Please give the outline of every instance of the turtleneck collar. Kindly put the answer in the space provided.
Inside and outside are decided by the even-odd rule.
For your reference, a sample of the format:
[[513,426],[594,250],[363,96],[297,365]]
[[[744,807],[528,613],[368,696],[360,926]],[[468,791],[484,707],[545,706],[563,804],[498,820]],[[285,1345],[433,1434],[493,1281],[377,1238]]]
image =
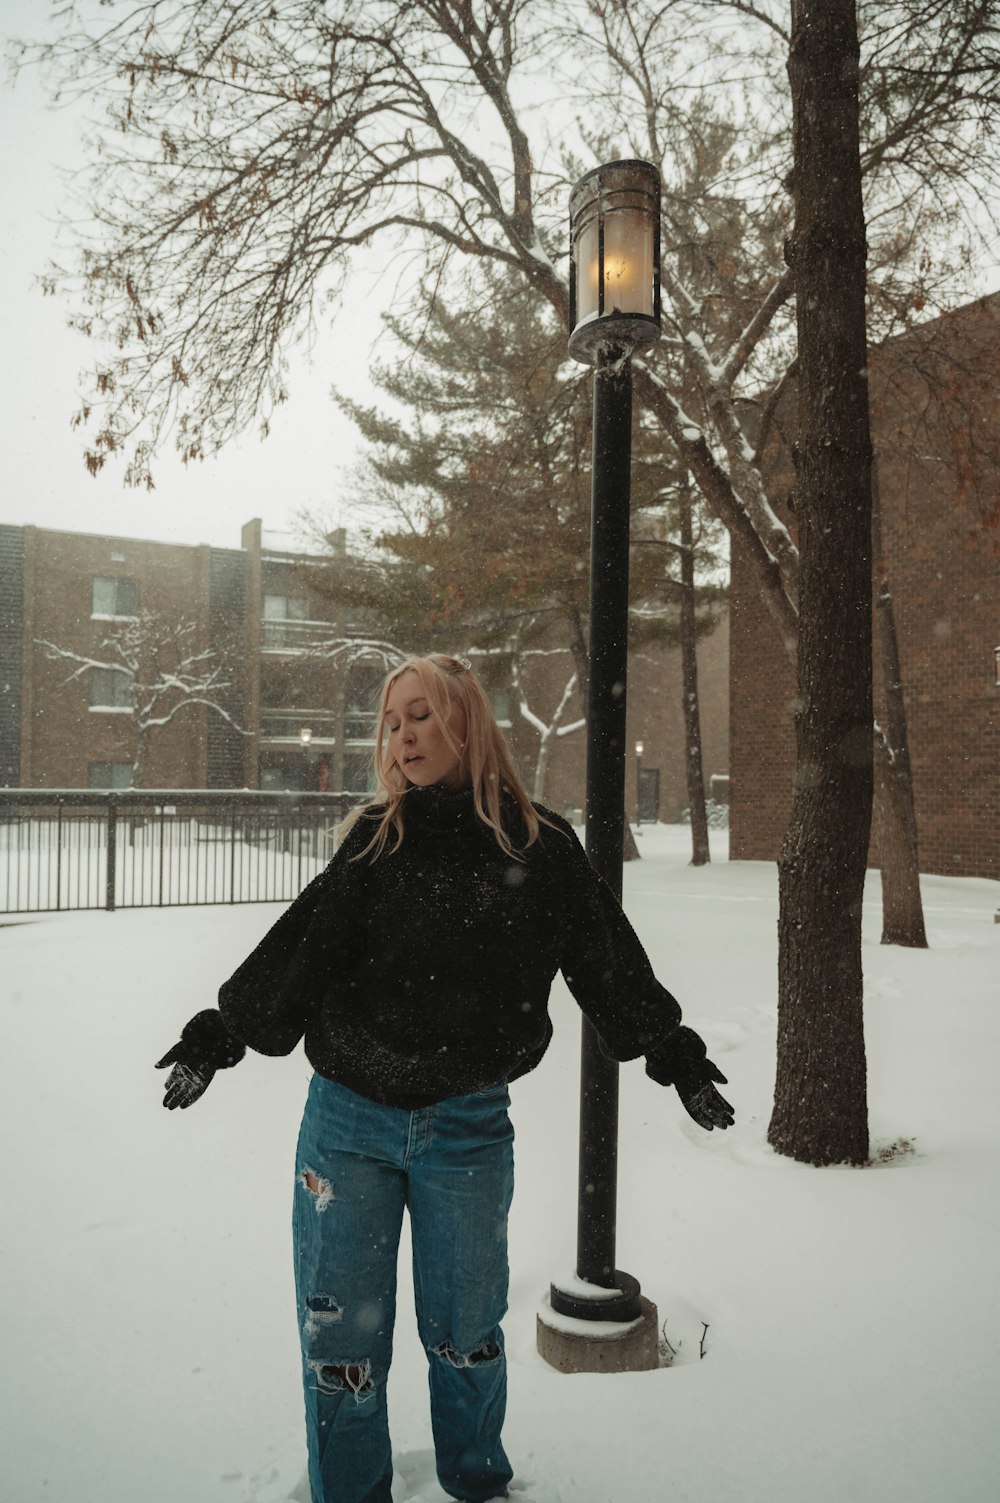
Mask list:
[[459,830],[475,826],[478,822],[472,789],[468,787],[452,790],[441,784],[436,784],[426,787],[411,786],[402,803],[401,810],[405,826],[411,824],[445,830]]

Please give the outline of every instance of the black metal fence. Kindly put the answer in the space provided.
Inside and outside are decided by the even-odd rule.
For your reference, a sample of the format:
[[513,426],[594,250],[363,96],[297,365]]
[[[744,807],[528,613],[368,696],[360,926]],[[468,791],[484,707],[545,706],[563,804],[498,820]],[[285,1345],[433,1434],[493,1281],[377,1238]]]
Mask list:
[[261,792],[222,792],[155,790],[102,791],[0,789],[0,913],[282,901],[291,900],[333,857],[337,825],[364,795]]

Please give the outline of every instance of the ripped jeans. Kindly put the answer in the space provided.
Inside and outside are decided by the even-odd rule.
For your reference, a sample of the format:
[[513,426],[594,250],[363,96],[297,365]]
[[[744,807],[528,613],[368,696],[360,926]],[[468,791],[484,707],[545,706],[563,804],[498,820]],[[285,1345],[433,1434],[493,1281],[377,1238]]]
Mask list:
[[311,1083],[299,1137],[293,1224],[297,1300],[302,1347],[310,1481],[313,1503],[391,1503],[392,1466],[386,1402],[386,1381],[392,1352],[398,1246],[404,1207],[410,1211],[417,1327],[428,1356],[432,1426],[439,1482],[449,1496],[477,1503],[504,1496],[512,1473],[500,1439],[506,1404],[506,1366],[501,1322],[508,1293],[507,1222],[513,1187],[513,1138],[506,1085],[413,1111],[376,1104],[316,1073]]

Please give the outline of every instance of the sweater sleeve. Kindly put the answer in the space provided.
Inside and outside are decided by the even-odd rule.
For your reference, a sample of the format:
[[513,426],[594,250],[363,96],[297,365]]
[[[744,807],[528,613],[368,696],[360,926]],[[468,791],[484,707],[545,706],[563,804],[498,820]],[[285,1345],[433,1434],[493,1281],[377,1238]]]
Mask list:
[[564,923],[559,966],[572,994],[599,1034],[603,1051],[612,1059],[623,1061],[654,1052],[663,1069],[674,1053],[688,1054],[693,1031],[680,1027],[681,1009],[673,995],[657,981],[643,947],[611,889],[595,871],[570,824],[545,811],[546,817],[570,838],[555,837],[560,849],[559,865],[564,883]]
[[351,861],[363,850],[371,834],[371,825],[362,819],[352,827],[329,865],[304,889],[219,991],[219,1011],[229,1033],[256,1051],[268,1055],[289,1054],[303,1036],[312,1010],[324,995],[336,970],[347,965],[351,942],[357,932],[358,864]]

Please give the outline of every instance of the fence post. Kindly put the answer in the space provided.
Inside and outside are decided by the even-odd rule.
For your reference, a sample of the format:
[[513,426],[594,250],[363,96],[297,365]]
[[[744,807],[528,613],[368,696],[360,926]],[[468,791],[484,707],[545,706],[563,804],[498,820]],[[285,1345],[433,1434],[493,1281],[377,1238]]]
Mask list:
[[232,812],[230,831],[230,903],[235,904],[236,833],[237,829],[237,812],[234,804]]
[[117,868],[117,798],[115,794],[108,794],[106,894],[106,911],[115,911],[116,866]]

